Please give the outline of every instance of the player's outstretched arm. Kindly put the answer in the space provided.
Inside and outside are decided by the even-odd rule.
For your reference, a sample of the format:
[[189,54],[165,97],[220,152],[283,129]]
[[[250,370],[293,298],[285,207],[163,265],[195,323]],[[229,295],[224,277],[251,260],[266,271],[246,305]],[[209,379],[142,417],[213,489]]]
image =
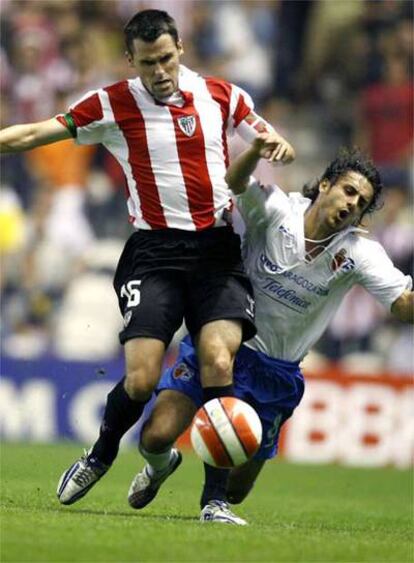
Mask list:
[[409,323],[414,324],[414,292],[409,290],[405,290],[402,294],[393,304],[391,308],[392,314],[397,317],[400,321]]
[[251,174],[254,172],[258,162],[261,158],[268,158],[272,157],[284,151],[279,142],[279,136],[276,132],[260,133],[256,138],[255,138],[250,147],[235,159],[230,165],[226,174],[226,181],[232,192],[236,195],[243,193],[247,188]]
[[61,123],[55,117],[48,120],[36,123],[16,125],[11,126],[0,131],[0,153],[12,153],[25,151],[39,146],[48,144],[73,137],[68,128]]
[[258,135],[267,133],[272,135],[273,140],[276,144],[273,150],[266,154],[265,158],[267,158],[269,162],[287,164],[291,163],[296,157],[294,147],[268,123],[253,111],[251,111],[240,123],[237,128],[238,133],[246,142],[251,143]]

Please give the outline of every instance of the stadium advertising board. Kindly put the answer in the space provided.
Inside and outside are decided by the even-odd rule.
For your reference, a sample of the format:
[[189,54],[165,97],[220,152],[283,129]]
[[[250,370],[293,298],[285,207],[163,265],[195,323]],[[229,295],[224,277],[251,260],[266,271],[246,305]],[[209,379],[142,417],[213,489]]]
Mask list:
[[[332,370],[317,376],[308,373],[305,395],[301,404],[283,431],[280,444],[280,454],[292,461],[312,463],[341,463],[346,465],[371,467],[389,465],[404,468],[412,465],[414,448],[414,414],[413,410],[414,386],[410,379],[385,375],[373,377],[350,377],[338,371]],[[119,360],[98,365],[87,363],[64,362],[54,359],[23,361],[3,357],[1,368],[0,393],[0,438],[5,441],[51,442],[66,439],[90,444],[95,441],[107,393],[123,375],[123,361]],[[125,437],[124,443],[135,443],[138,432],[137,428]],[[183,445],[189,444],[188,433],[180,440]]]

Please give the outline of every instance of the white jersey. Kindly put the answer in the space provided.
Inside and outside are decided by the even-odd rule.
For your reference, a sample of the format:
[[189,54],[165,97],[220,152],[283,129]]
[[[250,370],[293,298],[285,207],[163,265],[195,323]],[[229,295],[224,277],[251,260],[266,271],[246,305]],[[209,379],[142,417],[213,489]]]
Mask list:
[[246,232],[243,245],[245,265],[255,291],[257,335],[246,344],[250,347],[275,358],[293,362],[300,361],[321,336],[346,293],[355,284],[361,284],[388,309],[404,290],[412,287],[411,276],[406,276],[395,267],[379,243],[361,236],[361,229],[350,227],[336,235],[325,250],[312,260],[307,259],[305,251],[304,213],[312,202],[298,193],[285,194],[278,186],[262,186],[252,179],[246,192],[237,197],[237,205],[246,224]]
[[164,103],[155,99],[145,88],[140,78],[125,80],[87,94],[69,108],[77,133],[77,143],[82,144],[103,144],[115,157],[123,169],[128,191],[128,208],[131,222],[138,229],[154,229],[173,228],[192,231],[226,225],[226,211],[232,208],[231,194],[225,181],[225,175],[228,164],[227,135],[232,133],[253,109],[253,103],[249,95],[236,86],[217,78],[204,78],[183,66],[179,68],[179,92]]

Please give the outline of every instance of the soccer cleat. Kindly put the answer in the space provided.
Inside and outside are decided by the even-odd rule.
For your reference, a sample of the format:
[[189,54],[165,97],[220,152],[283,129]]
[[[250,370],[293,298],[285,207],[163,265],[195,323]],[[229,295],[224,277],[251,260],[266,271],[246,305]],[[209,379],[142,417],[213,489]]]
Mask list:
[[150,477],[148,470],[148,464],[136,475],[131,484],[128,494],[128,502],[131,507],[135,509],[139,509],[143,508],[153,500],[157,494],[160,487],[165,480],[178,468],[182,461],[182,455],[179,450],[173,448],[172,451],[173,456],[167,469],[161,473],[156,473]]
[[64,472],[59,481],[57,489],[57,495],[61,504],[68,505],[73,504],[85,495],[92,487],[108,470],[110,466],[102,463],[95,457],[91,456],[89,452],[85,450],[84,455],[72,465],[69,469]]
[[245,520],[237,516],[231,511],[229,506],[227,502],[222,501],[218,500],[212,500],[202,509],[200,517],[200,522],[204,523],[209,522],[221,523],[237,525],[244,526],[249,524]]

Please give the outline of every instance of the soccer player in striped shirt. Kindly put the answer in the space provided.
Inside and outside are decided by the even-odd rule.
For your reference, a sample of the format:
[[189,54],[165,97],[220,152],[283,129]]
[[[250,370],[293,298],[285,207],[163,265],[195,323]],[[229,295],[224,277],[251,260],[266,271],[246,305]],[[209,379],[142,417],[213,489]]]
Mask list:
[[[39,123],[12,126],[0,132],[0,151],[5,152],[21,151],[73,137],[80,144],[102,144],[115,156],[122,168],[128,191],[127,207],[130,221],[136,229],[126,244],[118,264],[114,282],[124,323],[119,339],[125,348],[126,375],[109,394],[97,442],[61,476],[57,492],[60,503],[71,504],[81,498],[106,472],[116,457],[122,436],[137,421],[159,380],[164,353],[176,331],[184,320],[196,344],[205,401],[217,396],[233,395],[232,372],[234,357],[242,341],[254,335],[254,302],[250,283],[244,271],[240,253],[240,240],[231,227],[231,197],[225,178],[228,161],[227,135],[236,132],[248,141],[270,127],[254,113],[252,99],[238,87],[220,79],[204,78],[180,64],[183,49],[174,20],[164,11],[146,10],[136,14],[125,27],[126,55],[137,76],[88,93],[71,107],[67,113]],[[293,148],[278,135],[277,150],[272,156],[274,161],[288,162],[294,158]],[[182,458],[175,452],[171,452],[170,467],[177,467]]]
[[[304,392],[304,381],[299,364],[324,331],[347,291],[356,284],[362,285],[397,318],[404,322],[414,323],[414,297],[411,278],[395,268],[381,244],[362,235],[367,232],[361,228],[361,220],[366,213],[375,210],[382,188],[381,179],[374,165],[358,150],[340,152],[318,181],[304,188],[303,193],[286,194],[277,186],[263,186],[251,176],[259,159],[267,153],[272,144],[272,133],[256,138],[251,148],[233,162],[227,172],[228,184],[237,197],[237,205],[245,222],[244,261],[255,292],[257,334],[243,345],[237,354],[234,369],[234,390],[236,396],[252,405],[259,415],[263,428],[263,439],[258,453],[245,464],[230,471],[211,467],[207,472],[201,500],[201,521],[245,525],[245,521],[231,511],[228,503],[241,503],[249,493],[266,460],[275,456],[280,429],[299,403]],[[189,425],[202,400],[198,363],[191,339],[187,336],[181,344],[177,362],[164,373],[159,385],[155,405],[143,425],[141,436],[141,448],[148,463],[132,482],[129,493],[129,504],[140,510],[154,499],[160,486],[171,473],[167,463],[168,449]]]

